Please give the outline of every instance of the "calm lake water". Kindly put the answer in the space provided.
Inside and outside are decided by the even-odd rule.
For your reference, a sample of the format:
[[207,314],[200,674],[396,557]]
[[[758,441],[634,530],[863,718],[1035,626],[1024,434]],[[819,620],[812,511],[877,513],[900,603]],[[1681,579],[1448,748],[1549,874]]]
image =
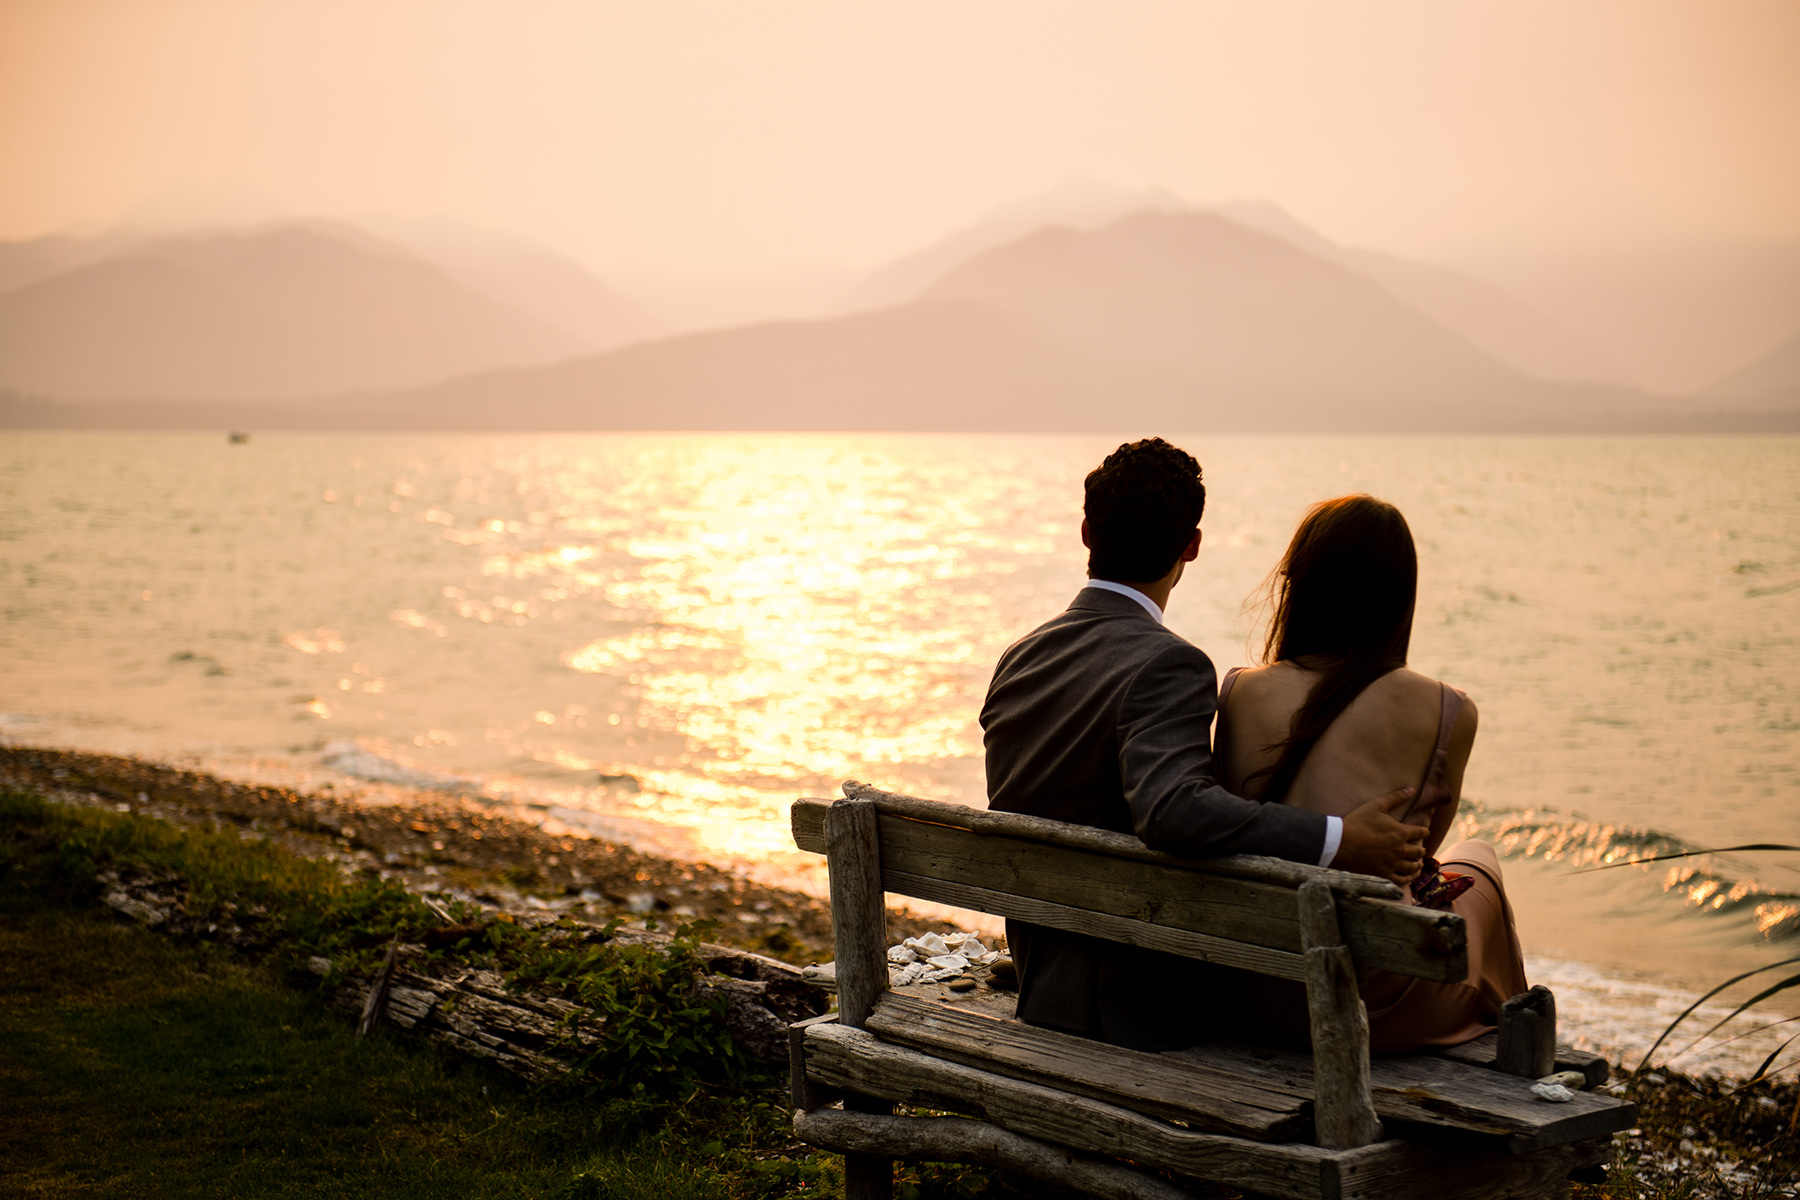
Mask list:
[[[820,889],[818,869],[790,849],[785,808],[798,795],[832,795],[843,778],[979,805],[983,792],[977,712],[994,659],[1007,643],[1066,604],[1084,575],[1078,532],[1081,477],[1120,437],[776,435],[261,436],[234,446],[221,435],[1,434],[0,452],[0,737],[194,763],[229,775],[344,788],[390,782],[524,804],[544,819],[680,856],[747,863],[764,875]],[[1535,976],[1556,986],[1564,1012],[1633,1013],[1613,1039],[1627,1050],[1713,982],[1800,953],[1800,854],[1748,853],[1582,874],[1607,857],[1762,842],[1800,845],[1800,438],[1168,437],[1202,460],[1210,490],[1202,555],[1174,594],[1168,620],[1225,668],[1249,661],[1258,625],[1249,603],[1307,505],[1326,496],[1369,490],[1405,511],[1422,555],[1413,665],[1465,688],[1481,703],[1482,729],[1467,776],[1464,825],[1501,845]],[[1731,1062],[1750,1042],[1677,1060],[1691,1068]]]

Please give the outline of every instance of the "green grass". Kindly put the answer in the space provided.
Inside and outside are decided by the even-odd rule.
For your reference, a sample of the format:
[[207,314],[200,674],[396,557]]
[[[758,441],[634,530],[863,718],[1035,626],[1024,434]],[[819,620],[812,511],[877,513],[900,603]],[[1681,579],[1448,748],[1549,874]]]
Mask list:
[[[612,958],[498,925],[444,953],[541,986],[558,986],[623,1032],[623,1040],[586,1059],[589,1072],[534,1086],[386,1030],[360,1039],[294,965],[318,953],[358,971],[374,966],[391,940],[439,924],[441,918],[394,883],[351,875],[228,830],[178,828],[157,820],[50,803],[32,792],[0,789],[0,1196],[49,1200],[79,1197],[355,1197],[359,1200],[505,1199],[510,1200],[763,1200],[842,1195],[842,1161],[793,1141],[784,1072],[716,1049],[722,1032],[704,1011],[670,998],[695,962],[679,948],[661,960],[639,947]],[[153,869],[180,878],[188,919],[245,918],[267,949],[256,963],[218,943],[167,936],[124,921],[99,903],[98,872],[121,867]],[[1044,1190],[988,1171],[922,1163],[898,1170],[896,1200],[1013,1199]]]
[[556,1118],[534,1111],[502,1084],[378,1037],[364,1042],[310,998],[203,947],[181,947],[92,911],[70,912],[43,905],[9,886],[4,893],[0,954],[8,964],[8,985],[0,997],[0,1194],[30,1196],[549,1196],[570,1176],[593,1136],[583,1113]]
[[316,922],[335,900],[358,900],[358,885],[305,860],[286,861],[266,845],[50,805],[15,793],[0,800],[0,1195],[27,1197],[196,1197],[521,1198],[757,1197],[802,1194],[828,1169],[805,1154],[784,1155],[786,1114],[773,1076],[663,1104],[640,1094],[598,1094],[574,1081],[535,1090],[476,1064],[456,1062],[396,1034],[360,1038],[313,993],[291,987],[279,960],[249,965],[215,945],[176,941],[119,920],[96,903],[91,869],[98,861],[151,861],[205,878],[194,890],[253,904],[312,895],[307,918]]

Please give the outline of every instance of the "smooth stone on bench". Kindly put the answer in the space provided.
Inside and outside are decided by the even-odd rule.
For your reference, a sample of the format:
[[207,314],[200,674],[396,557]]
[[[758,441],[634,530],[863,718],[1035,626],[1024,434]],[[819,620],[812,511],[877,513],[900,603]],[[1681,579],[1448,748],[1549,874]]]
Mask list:
[[978,980],[966,975],[953,980],[948,983],[949,989],[954,992],[971,992],[979,986]]

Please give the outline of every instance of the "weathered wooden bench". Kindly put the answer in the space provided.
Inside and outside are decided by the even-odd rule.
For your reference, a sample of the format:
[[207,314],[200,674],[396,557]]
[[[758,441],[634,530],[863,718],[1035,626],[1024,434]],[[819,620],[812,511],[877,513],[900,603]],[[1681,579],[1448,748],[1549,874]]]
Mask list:
[[[1607,1162],[1612,1134],[1635,1123],[1634,1104],[1584,1089],[1562,1104],[1539,1099],[1530,1085],[1553,1071],[1580,1071],[1587,1086],[1605,1081],[1606,1063],[1556,1043],[1548,993],[1530,996],[1498,1033],[1443,1053],[1370,1060],[1366,1013],[1356,991],[1357,968],[1378,967],[1426,979],[1462,979],[1467,960],[1462,918],[1399,903],[1399,888],[1375,878],[1249,855],[1189,861],[1151,851],[1133,836],[892,794],[850,782],[841,801],[800,799],[791,810],[796,844],[827,855],[836,944],[837,1012],[792,1026],[795,1133],[809,1144],[846,1155],[849,1200],[891,1195],[893,1159],[988,1165],[1101,1196],[1168,1199],[1190,1195],[1180,1180],[1207,1180],[1263,1195],[1318,1199],[1566,1196],[1569,1175]],[[1129,1050],[889,988],[887,893],[1078,932],[1306,982],[1313,1054],[1223,1042],[1162,1054]],[[895,1106],[966,1115],[895,1115]]]

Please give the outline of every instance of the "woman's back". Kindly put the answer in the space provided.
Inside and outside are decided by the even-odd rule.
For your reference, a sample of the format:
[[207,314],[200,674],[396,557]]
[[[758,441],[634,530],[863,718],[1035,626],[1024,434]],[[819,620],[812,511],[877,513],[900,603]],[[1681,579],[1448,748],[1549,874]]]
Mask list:
[[[1436,856],[1452,822],[1478,721],[1473,704],[1435,680],[1403,667],[1380,676],[1356,695],[1322,733],[1304,760],[1281,802],[1343,816],[1361,792],[1424,784],[1423,800],[1443,800],[1430,810],[1426,853]],[[1359,989],[1369,1015],[1371,1048],[1378,1054],[1406,1053],[1427,1046],[1459,1044],[1490,1030],[1503,1000],[1526,989],[1522,955],[1493,849],[1482,841],[1464,841],[1447,850],[1446,873],[1462,877],[1451,890],[1428,901],[1464,917],[1471,970],[1460,982],[1427,982],[1382,971],[1367,972]],[[1250,777],[1279,758],[1279,746],[1320,675],[1289,662],[1233,673],[1221,696],[1217,742],[1222,781],[1241,794],[1260,799],[1264,780]],[[1301,1041],[1306,1027],[1302,988],[1246,982],[1258,1035]],[[1433,763],[1447,721],[1451,721],[1442,767]]]
[[[1436,680],[1402,667],[1375,679],[1332,721],[1305,759],[1281,803],[1342,816],[1356,806],[1358,797],[1420,783],[1439,741],[1443,688]],[[1274,764],[1296,714],[1320,675],[1288,661],[1239,672],[1221,702],[1216,745],[1224,786],[1253,799],[1262,799],[1266,778],[1251,778]],[[1434,853],[1451,823],[1476,732],[1477,714],[1473,702],[1464,702],[1451,731],[1443,780],[1449,799],[1433,811],[1427,853]]]

